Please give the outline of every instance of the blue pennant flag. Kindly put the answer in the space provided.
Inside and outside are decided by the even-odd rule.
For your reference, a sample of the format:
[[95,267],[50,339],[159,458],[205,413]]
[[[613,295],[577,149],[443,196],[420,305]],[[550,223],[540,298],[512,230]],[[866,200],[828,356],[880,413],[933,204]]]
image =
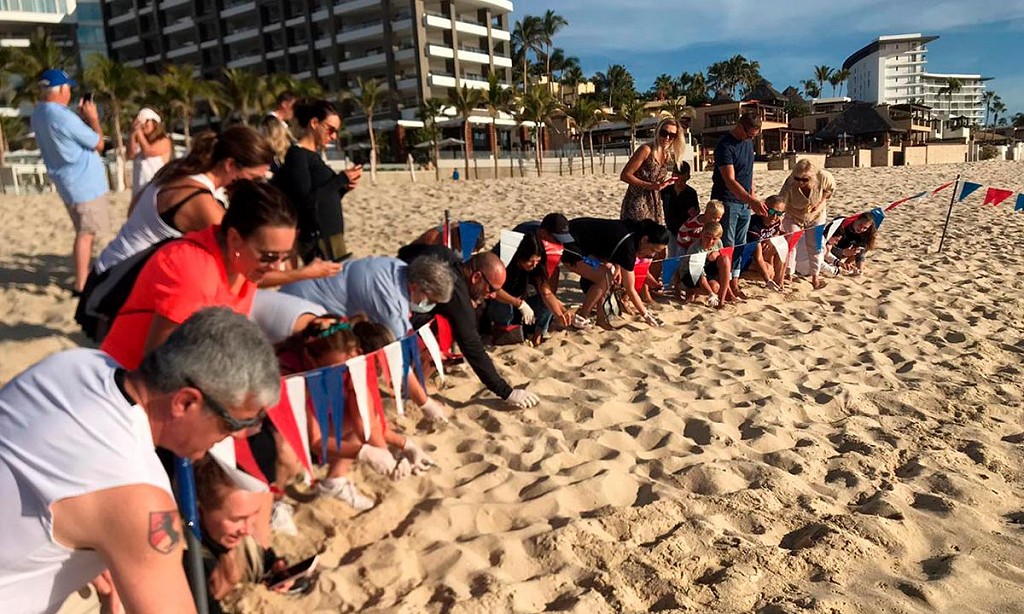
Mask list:
[[885,217],[885,213],[880,207],[876,207],[870,211],[873,218],[876,229],[880,227]]
[[470,222],[460,221],[458,225],[463,261],[468,261],[472,255],[476,244],[483,231],[483,226],[476,222]]
[[1024,193],[1016,195],[1017,197],[1014,209],[1016,211],[1020,211],[1024,210]]
[[403,356],[408,355],[408,360],[413,366],[418,379],[425,389],[425,379],[419,350],[417,341],[419,335],[411,335],[403,339]]
[[969,182],[963,182],[961,187],[957,198],[958,202],[961,202],[971,194],[982,187],[982,185],[977,183]]
[[747,268],[753,260],[755,256],[758,244],[758,242],[753,242],[751,243],[747,243],[741,246],[740,256],[739,254],[741,271]]
[[810,233],[813,238],[816,251],[819,252],[823,249],[825,226],[826,225],[823,224],[817,225],[809,229]]
[[344,383],[344,374],[347,369],[344,365],[340,365],[327,368],[322,379],[327,390],[330,401],[331,409],[331,419],[336,440],[340,447],[342,438],[343,417],[346,403]]
[[308,391],[314,407],[321,434],[321,455],[320,460],[321,464],[327,464],[327,455],[328,441],[330,434],[329,422],[331,407],[330,397],[322,371],[314,371],[306,374],[305,378]]
[[584,262],[593,268],[597,268],[601,266],[601,262],[598,258],[591,256],[587,256],[582,258],[583,262]]
[[664,260],[662,264],[662,283],[665,288],[669,286],[673,278],[681,263],[681,258],[677,257]]
[[[408,377],[410,370],[412,367],[412,357],[405,339],[404,337],[399,343],[402,353],[402,378],[401,385],[403,392],[403,398],[408,401],[409,398]],[[397,389],[395,394],[398,394]]]

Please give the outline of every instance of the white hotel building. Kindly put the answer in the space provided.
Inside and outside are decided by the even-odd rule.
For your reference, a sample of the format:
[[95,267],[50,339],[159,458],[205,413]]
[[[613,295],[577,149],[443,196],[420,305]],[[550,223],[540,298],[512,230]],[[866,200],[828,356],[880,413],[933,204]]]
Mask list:
[[[915,33],[882,36],[848,57],[842,67],[849,70],[848,91],[851,99],[879,104],[901,104],[918,102],[932,108],[934,114],[941,118],[965,116],[971,123],[983,123],[986,110],[982,98],[987,78],[977,74],[950,74],[926,72],[927,44],[939,38]],[[963,84],[960,90],[949,95],[941,93],[949,78],[956,78]]]

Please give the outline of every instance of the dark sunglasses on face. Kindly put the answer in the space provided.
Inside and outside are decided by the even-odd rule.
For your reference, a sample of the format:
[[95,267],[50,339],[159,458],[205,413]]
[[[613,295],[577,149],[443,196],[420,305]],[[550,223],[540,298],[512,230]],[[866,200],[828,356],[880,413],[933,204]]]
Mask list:
[[185,378],[185,383],[199,392],[205,404],[223,423],[227,431],[232,433],[243,430],[252,429],[261,425],[266,417],[266,410],[261,410],[256,417],[245,419],[238,419],[232,416],[227,409],[207,394],[189,378]]
[[337,128],[329,124],[325,126],[329,136],[337,136],[339,132],[339,128]]
[[496,286],[498,287],[493,286],[483,273],[484,272],[477,270],[473,271],[480,273],[482,280],[487,287],[490,293],[495,293],[501,290],[503,286]]
[[257,250],[259,257],[260,264],[274,264],[285,261],[291,258],[293,252],[291,251],[282,252],[262,251]]
[[780,211],[769,207],[767,210],[768,215],[774,217],[780,217],[784,215],[784,211]]
[[806,183],[810,181],[810,178],[807,177],[797,176],[793,178],[795,179],[794,180],[801,183]]
[[660,137],[670,140],[674,140],[677,136],[677,132],[671,132],[663,128],[659,133]]

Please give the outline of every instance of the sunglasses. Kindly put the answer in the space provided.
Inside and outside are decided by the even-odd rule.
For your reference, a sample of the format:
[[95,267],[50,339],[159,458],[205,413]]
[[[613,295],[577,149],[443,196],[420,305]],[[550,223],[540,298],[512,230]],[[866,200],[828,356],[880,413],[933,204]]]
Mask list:
[[283,252],[264,251],[256,250],[258,255],[259,262],[266,265],[273,264],[289,260],[293,254],[291,250]]
[[810,179],[809,177],[796,176],[798,177],[794,177],[794,180],[801,183],[807,183],[811,180]]
[[330,136],[337,136],[339,132],[339,128],[337,128],[331,125],[327,124],[328,125],[325,125],[327,131]]
[[473,273],[474,272],[479,272],[483,281],[487,286],[491,293],[495,293],[501,290],[503,286],[496,286],[498,287],[493,286],[490,282],[486,277],[483,272],[478,269],[474,269]]
[[245,419],[238,419],[232,416],[226,408],[207,394],[189,378],[185,378],[186,385],[197,390],[201,396],[205,405],[221,420],[228,432],[234,433],[238,431],[252,429],[261,425],[266,417],[266,410],[261,410],[256,417]]
[[776,217],[780,217],[784,215],[784,211],[780,211],[769,207],[767,210],[768,215],[771,216]]
[[678,136],[676,132],[672,132],[662,129],[659,133],[660,137],[670,140],[674,140]]

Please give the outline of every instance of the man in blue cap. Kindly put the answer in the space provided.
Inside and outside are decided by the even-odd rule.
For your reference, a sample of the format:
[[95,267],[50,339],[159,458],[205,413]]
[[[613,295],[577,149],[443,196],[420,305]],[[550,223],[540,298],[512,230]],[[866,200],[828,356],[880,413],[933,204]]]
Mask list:
[[90,100],[80,100],[77,114],[68,108],[71,98],[71,88],[78,84],[62,69],[50,69],[43,72],[39,80],[40,100],[32,114],[31,125],[48,173],[67,209],[75,230],[73,252],[75,280],[72,290],[76,295],[82,291],[89,273],[93,244],[96,234],[109,232],[108,192],[109,186],[104,165],[99,154],[103,149],[103,134],[95,104]]

